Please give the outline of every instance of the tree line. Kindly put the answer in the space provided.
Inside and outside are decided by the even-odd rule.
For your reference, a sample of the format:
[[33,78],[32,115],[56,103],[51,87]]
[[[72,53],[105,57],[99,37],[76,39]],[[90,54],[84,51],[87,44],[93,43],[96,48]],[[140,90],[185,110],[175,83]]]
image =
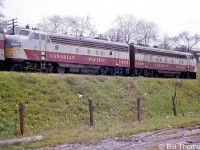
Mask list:
[[200,34],[193,34],[193,35],[186,31],[182,32],[176,36],[169,37],[166,33],[161,39],[159,36],[158,25],[155,23],[150,21],[142,20],[137,19],[134,15],[125,15],[116,17],[111,26],[106,32],[102,34],[98,34],[96,26],[92,22],[92,18],[88,15],[84,17],[74,17],[68,16],[62,17],[58,15],[54,15],[52,16],[44,17],[41,22],[36,25],[41,30],[57,33],[68,34],[73,34],[73,35],[89,37],[93,38],[98,36],[105,37],[114,42],[118,42],[130,44],[131,43],[148,46],[153,45],[157,47],[172,50],[177,50],[186,52],[190,52],[194,49],[198,49],[198,45],[200,42]]

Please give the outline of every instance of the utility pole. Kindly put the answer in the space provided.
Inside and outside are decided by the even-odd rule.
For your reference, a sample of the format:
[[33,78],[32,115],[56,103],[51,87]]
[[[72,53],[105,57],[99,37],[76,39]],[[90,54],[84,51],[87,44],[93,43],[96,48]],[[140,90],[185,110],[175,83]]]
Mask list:
[[8,21],[10,23],[7,25],[11,25],[12,30],[12,34],[13,36],[15,32],[15,28],[17,25],[17,18],[13,18],[15,19],[12,19]]

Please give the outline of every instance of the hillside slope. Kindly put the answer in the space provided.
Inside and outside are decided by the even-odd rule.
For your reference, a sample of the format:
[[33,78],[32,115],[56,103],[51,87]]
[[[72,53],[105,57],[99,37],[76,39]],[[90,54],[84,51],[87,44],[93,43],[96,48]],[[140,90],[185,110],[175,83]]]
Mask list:
[[[128,77],[118,77],[64,74],[66,75],[50,74],[36,74],[26,73],[4,72],[0,72],[0,140],[18,137],[20,137],[19,130],[19,119],[18,102],[23,102],[25,106],[25,136],[44,135],[45,140],[41,142],[16,145],[15,148],[26,147],[32,147],[46,145],[51,145],[69,142],[88,140],[94,138],[102,138],[112,136],[127,134],[132,134],[138,132],[152,130],[159,128],[163,128],[195,125],[200,123],[200,80],[161,79],[137,77],[138,78]],[[93,98],[95,126],[91,128],[89,127],[88,98]],[[142,121],[139,123],[136,118],[137,114],[137,108],[136,103],[137,97],[142,97],[141,103],[142,109]],[[176,85],[176,90],[177,108],[178,116],[174,118],[173,114],[171,97],[174,95]],[[185,115],[183,118],[182,111]]]

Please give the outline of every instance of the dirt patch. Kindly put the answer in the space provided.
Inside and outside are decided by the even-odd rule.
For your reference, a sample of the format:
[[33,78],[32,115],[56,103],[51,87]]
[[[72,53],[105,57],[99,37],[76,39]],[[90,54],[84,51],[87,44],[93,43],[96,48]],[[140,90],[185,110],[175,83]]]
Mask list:
[[200,126],[196,126],[196,127],[188,129],[185,128],[169,129],[158,130],[153,132],[146,132],[138,134],[127,136],[114,137],[106,139],[100,140],[95,139],[90,141],[90,142],[77,143],[73,144],[66,144],[60,145],[53,147],[44,147],[33,150],[44,150],[48,149],[63,150],[75,150],[73,149],[80,150],[103,150],[101,149],[108,150],[152,150],[179,149],[190,149],[194,148],[195,149],[200,150]]

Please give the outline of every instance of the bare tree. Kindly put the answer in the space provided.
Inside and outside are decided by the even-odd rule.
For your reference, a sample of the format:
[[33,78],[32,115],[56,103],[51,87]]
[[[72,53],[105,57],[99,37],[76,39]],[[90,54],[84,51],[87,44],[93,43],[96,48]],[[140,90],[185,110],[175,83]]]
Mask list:
[[171,39],[173,43],[177,48],[178,49],[182,51],[185,51],[190,53],[193,48],[200,42],[200,35],[198,34],[190,35],[190,33],[185,31],[181,33],[177,36],[172,37]]
[[108,37],[109,37],[112,42],[123,42],[122,38],[118,29],[112,28],[108,30],[109,31],[104,34]]
[[74,18],[74,23],[72,27],[72,31],[75,33],[77,34],[75,35],[81,35],[81,36],[85,35],[87,36],[91,34],[93,31],[93,33],[95,32],[95,28],[94,25],[92,25],[90,16],[87,15],[86,17],[78,17]]
[[64,34],[68,34],[72,32],[72,29],[75,24],[76,26],[76,21],[73,17],[69,16],[65,16],[63,19],[62,30]]
[[137,42],[138,44],[149,45],[157,40],[157,25],[154,23],[149,21],[141,20],[140,20],[138,24],[137,35]]
[[124,15],[126,16],[121,16],[117,17],[117,19],[115,20],[117,32],[118,33],[120,38],[122,38],[123,42],[128,44],[129,43],[132,41],[134,41],[135,37],[135,32],[136,34],[138,29],[139,23],[134,16],[130,15]]
[[91,38],[95,38],[97,35],[97,31],[95,27],[91,28],[90,29],[88,32],[87,36]]
[[172,43],[170,37],[166,34],[164,34],[163,37],[163,39],[159,41],[160,44],[156,46],[159,48],[170,50],[173,50]]
[[[1,9],[4,5],[4,0],[0,0],[0,7]],[[1,19],[1,18],[5,17],[4,16],[2,11],[0,11],[0,21]]]
[[[2,11],[0,9],[0,33],[4,33],[6,28],[7,28],[7,21],[4,20],[4,16]],[[4,4],[4,0],[0,0],[0,8],[3,8]]]
[[41,30],[57,33],[62,33],[62,25],[63,21],[61,17],[57,15],[53,15],[55,16],[47,17],[42,19],[42,23],[38,23],[37,25],[40,30]]
[[91,37],[95,36],[97,31],[96,30],[94,26],[93,26],[91,22],[91,18],[89,16],[83,17],[74,17],[66,16],[63,18],[57,15],[53,15],[55,16],[48,17],[44,17],[42,20],[42,22],[37,24],[37,27],[41,30],[58,33],[71,34],[82,35]]

